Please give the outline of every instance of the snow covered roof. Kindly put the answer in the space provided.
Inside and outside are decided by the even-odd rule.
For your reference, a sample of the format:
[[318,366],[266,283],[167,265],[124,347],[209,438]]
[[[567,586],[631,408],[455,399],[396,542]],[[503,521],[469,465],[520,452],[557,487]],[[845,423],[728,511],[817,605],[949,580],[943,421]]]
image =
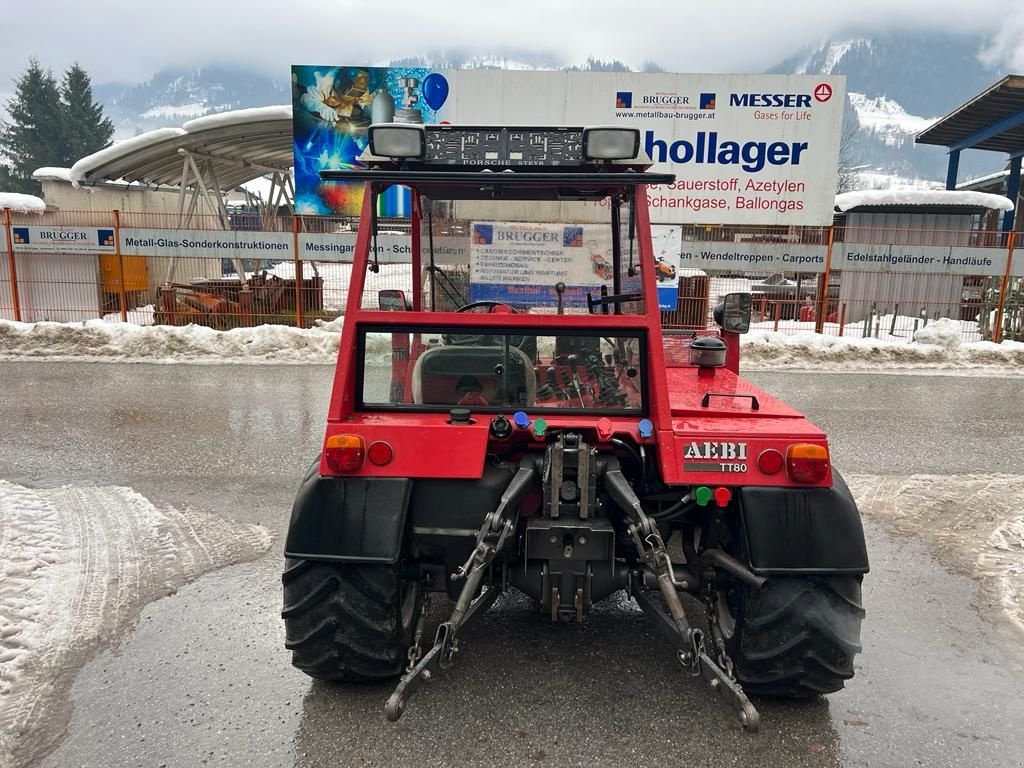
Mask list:
[[998,181],[999,186],[1005,187],[1006,181],[1010,174],[1010,170],[1006,169],[997,172],[965,181],[957,184],[956,189],[961,190],[974,190],[992,185]]
[[844,212],[863,207],[900,206],[919,206],[985,208],[1007,211],[1013,210],[1014,204],[1005,196],[972,191],[932,190],[922,189],[889,189],[849,192],[840,194],[835,196],[835,205],[837,209]]
[[67,182],[71,181],[71,169],[60,167],[42,167],[35,170],[32,174],[32,179],[40,181],[54,180]]
[[46,208],[46,203],[41,199],[35,196],[18,193],[10,193],[0,192],[0,210],[8,208],[17,213],[35,213],[42,214]]
[[211,161],[221,189],[228,189],[264,175],[269,170],[285,171],[292,165],[292,135],[291,106],[283,105],[223,112],[190,120],[180,128],[161,128],[120,142],[77,161],[70,170],[70,181],[77,186],[109,182],[136,182],[159,186],[179,186],[182,178],[183,156],[178,150],[194,153],[198,166]]

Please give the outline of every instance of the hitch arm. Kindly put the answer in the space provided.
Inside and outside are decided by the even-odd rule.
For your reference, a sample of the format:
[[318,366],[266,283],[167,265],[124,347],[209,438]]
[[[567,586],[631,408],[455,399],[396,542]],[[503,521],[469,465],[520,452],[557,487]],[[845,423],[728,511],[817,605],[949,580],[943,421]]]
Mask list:
[[413,668],[401,678],[395,690],[385,704],[385,715],[388,721],[396,722],[405,711],[409,698],[425,683],[430,683],[439,669],[451,662],[457,650],[457,636],[458,632],[473,624],[495,601],[499,593],[498,588],[491,586],[486,588],[468,607],[457,624],[451,621],[443,623],[438,627],[434,645]]
[[458,652],[458,634],[485,612],[495,602],[500,590],[495,585],[480,587],[489,566],[516,528],[519,504],[530,488],[537,474],[537,462],[529,456],[522,464],[502,495],[498,507],[486,516],[480,529],[474,549],[467,560],[451,577],[451,581],[465,580],[449,620],[438,627],[433,647],[400,680],[385,706],[385,716],[393,723],[401,717],[412,694],[425,682],[429,682],[439,669],[451,663]]
[[[752,734],[760,729],[760,715],[739,685],[701,648],[697,653],[696,658],[700,673],[710,686],[736,713],[743,728]],[[675,648],[679,654],[693,653],[693,649],[684,637],[679,633],[676,622],[644,590],[637,590],[632,594],[642,609],[653,618],[657,627]]]

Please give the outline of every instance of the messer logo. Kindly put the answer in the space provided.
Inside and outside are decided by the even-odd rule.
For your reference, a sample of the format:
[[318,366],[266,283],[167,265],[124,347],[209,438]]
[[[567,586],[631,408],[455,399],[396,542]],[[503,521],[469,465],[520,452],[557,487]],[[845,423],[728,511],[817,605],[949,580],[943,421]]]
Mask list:
[[815,100],[821,103],[829,101],[833,94],[833,89],[826,83],[820,83],[814,89],[813,93]]

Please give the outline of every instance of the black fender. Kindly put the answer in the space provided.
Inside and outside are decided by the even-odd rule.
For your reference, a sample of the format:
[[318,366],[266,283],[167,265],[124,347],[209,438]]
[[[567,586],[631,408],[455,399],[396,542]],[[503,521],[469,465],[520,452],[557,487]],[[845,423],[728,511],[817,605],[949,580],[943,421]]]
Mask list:
[[329,477],[319,476],[317,459],[303,480],[295,500],[285,543],[285,558],[394,564],[400,558],[412,485],[412,480],[401,478]]
[[751,570],[760,574],[864,574],[870,571],[861,517],[851,493],[841,475],[834,468],[832,488],[744,487],[737,492],[745,549]]

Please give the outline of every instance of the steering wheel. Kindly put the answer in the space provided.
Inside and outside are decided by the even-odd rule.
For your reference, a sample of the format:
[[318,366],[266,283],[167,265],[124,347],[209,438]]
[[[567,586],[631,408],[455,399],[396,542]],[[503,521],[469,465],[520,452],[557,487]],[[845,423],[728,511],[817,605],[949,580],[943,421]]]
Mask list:
[[508,307],[511,313],[518,314],[518,311],[513,307],[503,302],[487,300],[469,303],[457,309],[457,313],[475,312],[480,309],[486,308],[491,311],[497,306]]
[[[447,334],[442,337],[446,345],[476,346],[497,346],[494,335],[461,335]],[[485,310],[491,314],[496,307],[507,307],[510,314],[519,314],[518,310],[504,302],[489,300],[470,302],[459,308],[456,313],[484,313],[480,310]],[[527,337],[520,335],[509,335],[509,344],[521,349]]]
[[643,301],[643,293],[637,293],[610,295],[605,295],[595,299],[588,293],[587,298],[587,302],[589,314],[597,314],[594,309],[598,308],[603,309],[609,306],[616,306],[622,303],[630,302]]

